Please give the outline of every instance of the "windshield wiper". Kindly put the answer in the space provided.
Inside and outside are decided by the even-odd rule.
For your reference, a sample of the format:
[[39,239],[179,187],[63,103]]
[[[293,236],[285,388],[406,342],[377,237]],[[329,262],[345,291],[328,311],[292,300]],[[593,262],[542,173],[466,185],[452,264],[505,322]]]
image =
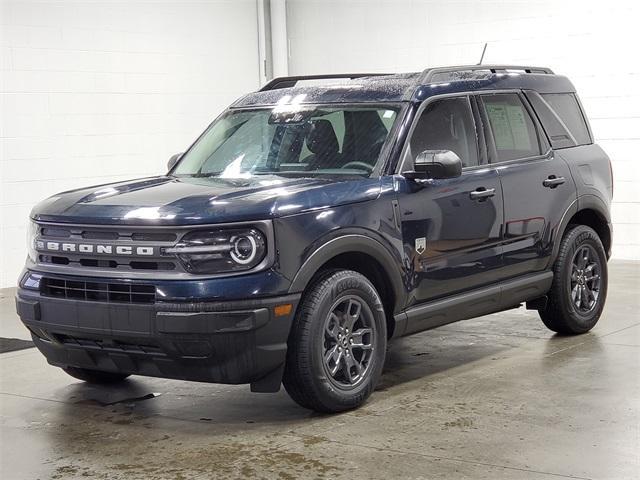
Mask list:
[[[197,172],[192,174],[188,174],[187,176],[195,178],[212,177],[221,175],[224,171],[219,171],[217,172]],[[244,174],[248,174],[252,176],[271,175],[279,175],[283,172],[273,171],[255,171],[253,172],[241,172]],[[241,178],[243,177],[238,177]]]
[[220,171],[217,171],[219,172],[199,172],[187,175],[188,176],[194,178],[212,177],[221,175],[224,172]]

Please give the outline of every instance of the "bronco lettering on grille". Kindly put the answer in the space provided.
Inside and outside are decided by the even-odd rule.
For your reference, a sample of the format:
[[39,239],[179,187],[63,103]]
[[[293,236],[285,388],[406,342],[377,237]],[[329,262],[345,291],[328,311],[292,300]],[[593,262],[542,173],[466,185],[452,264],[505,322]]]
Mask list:
[[148,246],[105,245],[99,244],[84,244],[63,242],[57,242],[36,240],[36,249],[41,251],[76,252],[90,254],[123,255],[154,256],[154,247]]

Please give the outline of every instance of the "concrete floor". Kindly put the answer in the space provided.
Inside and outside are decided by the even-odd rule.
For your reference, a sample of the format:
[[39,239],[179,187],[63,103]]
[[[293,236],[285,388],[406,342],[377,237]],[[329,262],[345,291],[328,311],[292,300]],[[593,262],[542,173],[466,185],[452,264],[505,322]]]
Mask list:
[[[344,478],[425,479],[543,479],[555,477],[602,479],[639,479],[640,471],[640,263],[611,262],[609,299],[602,319],[591,333],[577,337],[555,336],[543,326],[535,313],[520,309],[452,325],[391,343],[382,383],[366,405],[357,411],[333,416],[318,415],[296,406],[283,391],[277,394],[251,394],[246,386],[235,387],[136,377],[119,388],[92,388],[49,366],[34,348],[0,355],[0,476],[3,480],[92,478],[109,479]],[[14,315],[12,293],[6,290],[0,302],[0,336],[25,336]]]

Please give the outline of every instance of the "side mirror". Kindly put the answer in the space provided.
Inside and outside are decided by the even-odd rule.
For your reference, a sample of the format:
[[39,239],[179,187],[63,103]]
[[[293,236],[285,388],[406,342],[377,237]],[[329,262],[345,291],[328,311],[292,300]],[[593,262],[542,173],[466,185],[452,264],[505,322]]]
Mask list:
[[414,170],[405,172],[402,175],[409,179],[415,180],[424,179],[442,179],[459,177],[462,172],[462,162],[456,153],[449,150],[426,150],[417,155],[414,161]]
[[171,170],[182,156],[182,151],[181,153],[177,153],[171,156],[167,164],[168,171],[169,170]]

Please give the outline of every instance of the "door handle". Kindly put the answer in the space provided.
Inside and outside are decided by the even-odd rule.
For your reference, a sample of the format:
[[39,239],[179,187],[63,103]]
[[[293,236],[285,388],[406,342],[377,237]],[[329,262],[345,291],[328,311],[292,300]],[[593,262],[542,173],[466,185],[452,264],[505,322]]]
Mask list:
[[472,200],[476,200],[483,201],[490,197],[495,196],[495,188],[488,189],[484,187],[479,187],[475,190],[470,192],[469,196]]
[[543,181],[543,186],[548,188],[552,188],[552,189],[566,182],[564,177],[557,177],[554,175],[550,175],[548,178]]

